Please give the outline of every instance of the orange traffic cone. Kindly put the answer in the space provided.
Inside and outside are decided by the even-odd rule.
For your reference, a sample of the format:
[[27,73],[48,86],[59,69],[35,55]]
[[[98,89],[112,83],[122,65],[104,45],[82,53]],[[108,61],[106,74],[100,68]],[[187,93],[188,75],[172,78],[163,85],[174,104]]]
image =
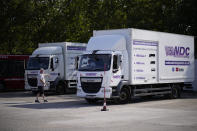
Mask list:
[[103,107],[101,110],[102,111],[109,111],[109,109],[107,109],[106,100],[104,100]]

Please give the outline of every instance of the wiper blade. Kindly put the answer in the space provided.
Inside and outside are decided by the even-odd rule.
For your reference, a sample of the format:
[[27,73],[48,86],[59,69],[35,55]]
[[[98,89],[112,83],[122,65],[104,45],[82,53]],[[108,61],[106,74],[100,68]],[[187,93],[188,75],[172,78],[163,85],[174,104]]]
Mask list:
[[101,68],[97,68],[93,70],[97,71],[103,71],[105,69]]
[[79,71],[92,71],[92,69],[79,69]]

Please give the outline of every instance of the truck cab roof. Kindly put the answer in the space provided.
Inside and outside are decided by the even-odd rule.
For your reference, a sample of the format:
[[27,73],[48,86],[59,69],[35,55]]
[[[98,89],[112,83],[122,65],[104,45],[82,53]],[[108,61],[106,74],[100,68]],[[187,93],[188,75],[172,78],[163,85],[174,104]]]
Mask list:
[[126,50],[126,41],[124,36],[120,35],[102,35],[104,36],[99,36],[91,37],[88,43],[87,48],[88,51],[97,50],[110,50],[108,51],[121,50],[119,51],[123,50]]
[[60,54],[62,53],[62,48],[59,46],[53,46],[51,47],[42,47],[38,48],[34,51],[32,55],[39,55],[37,54],[42,55],[49,55],[53,54],[51,55]]

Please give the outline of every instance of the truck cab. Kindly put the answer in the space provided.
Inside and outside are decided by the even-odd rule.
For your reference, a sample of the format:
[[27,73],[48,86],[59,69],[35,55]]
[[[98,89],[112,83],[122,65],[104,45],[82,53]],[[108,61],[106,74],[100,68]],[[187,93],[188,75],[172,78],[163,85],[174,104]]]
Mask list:
[[126,73],[128,68],[127,64],[121,64],[123,63],[127,63],[128,61],[128,54],[126,50],[126,41],[124,37],[120,35],[104,35],[106,36],[102,36],[92,37],[89,41],[87,47],[87,51],[82,55],[79,58],[78,65],[78,79],[77,92],[77,96],[85,98],[88,102],[103,98],[104,96],[104,89],[105,91],[105,97],[108,98],[116,97],[119,95],[118,92],[118,85],[123,81],[127,81],[128,79],[128,73]]
[[41,68],[45,69],[44,70],[44,73],[49,75],[50,76],[46,77],[48,82],[49,82],[47,87],[45,87],[45,90],[55,90],[55,85],[57,84],[59,80],[63,79],[64,75],[64,63],[59,61],[63,61],[63,59],[62,48],[57,46],[55,47],[56,46],[52,47],[43,47],[36,49],[30,57],[27,65],[26,72],[26,89],[33,90],[31,91],[36,91],[37,89],[37,76],[40,69]]

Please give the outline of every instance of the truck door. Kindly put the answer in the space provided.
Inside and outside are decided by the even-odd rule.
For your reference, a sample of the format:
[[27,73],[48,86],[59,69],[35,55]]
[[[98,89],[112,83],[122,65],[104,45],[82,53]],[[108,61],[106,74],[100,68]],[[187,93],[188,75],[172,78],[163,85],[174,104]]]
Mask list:
[[50,78],[52,78],[50,80],[54,81],[58,78],[56,77],[62,77],[60,62],[60,57],[58,56],[53,56],[52,58],[51,56],[50,63],[50,76],[51,74]]
[[112,68],[112,75],[110,85],[113,86],[117,86],[121,80],[123,76],[122,75],[122,70],[121,69],[122,65],[121,67],[122,63],[122,55],[120,54],[117,54],[113,55],[113,61],[112,65],[113,63]]

